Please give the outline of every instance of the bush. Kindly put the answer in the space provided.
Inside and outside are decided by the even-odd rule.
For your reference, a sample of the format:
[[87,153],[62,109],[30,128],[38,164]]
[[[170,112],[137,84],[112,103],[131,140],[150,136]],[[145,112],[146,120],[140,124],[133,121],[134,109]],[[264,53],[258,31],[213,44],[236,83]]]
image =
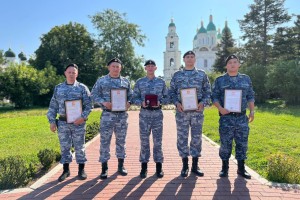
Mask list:
[[32,174],[31,169],[33,167],[27,168],[25,162],[26,161],[19,156],[14,156],[16,157],[11,157],[5,158],[0,160],[0,189],[9,189],[18,187],[26,185],[29,181],[29,175],[31,172]]
[[44,166],[42,167],[46,170],[48,170],[56,160],[57,158],[57,154],[54,150],[50,149],[43,149],[45,150],[41,150],[38,152],[38,156],[40,163]]
[[94,138],[99,132],[100,123],[98,122],[94,122],[92,123],[87,125],[86,129],[86,133],[85,142],[86,142]]
[[299,184],[300,182],[300,166],[295,160],[288,156],[281,153],[276,153],[278,154],[271,155],[268,160],[267,176],[268,180],[276,182],[285,183],[294,183]]

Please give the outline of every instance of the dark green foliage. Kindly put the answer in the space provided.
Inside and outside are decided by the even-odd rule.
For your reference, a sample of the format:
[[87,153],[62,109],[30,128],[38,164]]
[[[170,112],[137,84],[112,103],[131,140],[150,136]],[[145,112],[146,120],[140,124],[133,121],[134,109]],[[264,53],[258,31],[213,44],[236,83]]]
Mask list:
[[44,69],[47,65],[46,63],[48,62],[57,69],[57,74],[62,75],[64,74],[64,70],[67,65],[71,63],[75,63],[78,65],[79,69],[78,81],[83,83],[90,87],[92,87],[100,73],[99,72],[100,67],[95,61],[98,53],[98,49],[95,42],[90,34],[82,24],[69,22],[69,24],[53,27],[48,33],[44,34],[41,38],[41,44],[37,50],[35,51],[36,55],[36,60],[30,60],[30,63],[38,69]]
[[51,149],[42,149],[44,150],[40,150],[37,155],[41,164],[42,164],[44,169],[47,170],[50,168],[51,168],[52,164],[56,161],[57,157],[57,155],[55,151]]
[[244,15],[244,20],[239,20],[240,27],[244,34],[241,38],[248,41],[245,45],[249,55],[247,58],[247,63],[252,64],[260,64],[266,66],[269,61],[271,47],[270,43],[272,39],[272,35],[271,33],[274,28],[279,25],[289,21],[291,18],[288,14],[287,10],[284,8],[284,4],[285,0],[254,0],[254,3],[249,6],[250,12]]
[[94,122],[92,123],[87,125],[86,130],[86,135],[85,140],[86,142],[94,138],[99,132],[100,123],[98,122]]
[[255,101],[259,103],[262,102],[264,102],[267,98],[269,94],[268,90],[267,90],[265,85],[267,77],[267,68],[261,65],[253,65],[249,66],[242,66],[242,69],[241,67],[240,72],[249,75],[252,81],[253,87],[253,88],[255,92]]
[[271,155],[268,159],[267,176],[268,180],[281,183],[290,183],[299,184],[300,182],[300,165],[292,158],[288,156],[281,153],[278,153]]
[[286,101],[287,104],[293,104],[295,105],[300,103],[300,84],[299,86],[300,78],[300,66],[299,62],[294,60],[290,61],[281,61],[277,62],[273,65],[268,66],[268,72],[266,85],[269,91],[273,93],[277,94]]
[[97,30],[99,31],[98,36],[97,42],[101,51],[100,57],[103,58],[102,63],[101,74],[107,74],[106,64],[111,58],[118,57],[122,62],[123,68],[121,74],[124,76],[129,76],[133,81],[145,75],[142,63],[143,59],[135,55],[133,42],[134,43],[140,46],[144,46],[144,40],[146,36],[142,34],[139,26],[133,23],[127,22],[125,13],[122,14],[116,11],[108,9],[100,13],[97,13],[91,17],[92,22]]
[[32,170],[29,168],[27,168],[25,161],[19,156],[14,156],[16,157],[11,157],[5,158],[0,160],[0,189],[10,189],[26,185],[28,183],[29,179],[28,174],[30,174]]
[[30,66],[23,64],[15,64],[10,66],[2,73],[0,73],[0,89],[3,96],[9,99],[14,103],[16,108],[22,108],[31,106],[36,105],[48,105],[52,95],[52,91],[55,85],[62,80],[62,76],[57,76],[53,67],[48,66],[44,69],[40,71]]
[[216,72],[222,72],[220,73],[226,72],[226,68],[225,67],[226,65],[225,60],[229,55],[233,53],[234,41],[232,37],[232,34],[230,30],[227,26],[227,23],[224,29],[223,28],[222,35],[221,43],[219,46],[218,51],[216,54],[217,58],[214,65],[213,66],[213,70]]

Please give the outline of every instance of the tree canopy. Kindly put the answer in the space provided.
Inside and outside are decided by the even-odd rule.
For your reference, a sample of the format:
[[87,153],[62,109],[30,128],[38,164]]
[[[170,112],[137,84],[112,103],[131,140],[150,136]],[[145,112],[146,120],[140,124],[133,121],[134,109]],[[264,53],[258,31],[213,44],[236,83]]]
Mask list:
[[[118,57],[122,62],[123,69],[121,73],[124,76],[129,76],[133,81],[145,75],[145,72],[141,64],[143,60],[142,57],[135,55],[134,44],[140,46],[144,46],[144,40],[146,37],[141,31],[139,26],[126,20],[126,14],[124,13],[122,14],[116,11],[108,9],[98,13],[90,17],[94,26],[98,30],[98,34],[97,43],[101,51],[101,56],[103,61],[102,66],[106,66],[106,62],[115,57]],[[101,73],[104,74],[107,72],[106,67],[103,67]]]
[[62,75],[66,66],[71,63],[76,63],[79,67],[79,73],[78,80],[82,82],[91,87],[95,82],[97,78],[100,74],[99,66],[95,62],[98,51],[98,49],[94,40],[86,29],[82,24],[69,22],[67,25],[56,26],[47,33],[41,37],[41,44],[35,52],[36,56],[36,60],[31,60],[31,64],[32,64],[38,69],[42,69],[46,67],[46,63],[49,62],[56,68],[58,74]]

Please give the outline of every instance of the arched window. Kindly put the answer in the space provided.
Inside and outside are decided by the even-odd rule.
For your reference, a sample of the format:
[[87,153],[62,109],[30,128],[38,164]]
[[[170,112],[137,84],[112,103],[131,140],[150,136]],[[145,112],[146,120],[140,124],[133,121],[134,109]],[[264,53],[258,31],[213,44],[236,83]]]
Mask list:
[[174,59],[172,57],[170,60],[170,66],[174,66],[175,62],[174,64]]
[[207,68],[207,61],[208,60],[204,59],[204,67]]
[[170,48],[173,48],[174,46],[174,42],[170,42]]

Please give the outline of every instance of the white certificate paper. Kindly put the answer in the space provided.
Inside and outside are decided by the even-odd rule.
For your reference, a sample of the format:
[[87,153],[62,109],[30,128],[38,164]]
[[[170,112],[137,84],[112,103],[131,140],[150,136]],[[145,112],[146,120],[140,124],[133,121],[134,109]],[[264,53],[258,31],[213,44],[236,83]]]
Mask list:
[[82,111],[82,101],[80,100],[72,100],[70,101],[65,101],[66,118],[67,122],[68,123],[72,123],[76,120],[81,117]]
[[125,89],[112,89],[111,91],[111,95],[112,111],[126,111],[127,97],[127,90]]
[[181,96],[181,100],[183,108],[184,111],[193,110],[197,110],[198,108],[198,104],[196,88],[189,88],[185,89],[181,89],[180,92]]
[[241,111],[242,94],[242,90],[237,90],[225,89],[224,104],[224,108],[231,112],[236,112],[240,113]]

